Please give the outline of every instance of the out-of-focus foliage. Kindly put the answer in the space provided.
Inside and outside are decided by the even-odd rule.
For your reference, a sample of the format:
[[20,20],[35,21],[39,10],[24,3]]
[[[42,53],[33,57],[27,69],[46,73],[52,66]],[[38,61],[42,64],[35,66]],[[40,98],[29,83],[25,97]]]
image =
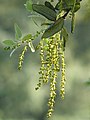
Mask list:
[[89,21],[90,19],[90,0],[88,0],[85,2],[85,6],[82,12],[84,12],[84,16],[85,14],[84,19],[85,21]]
[[[81,7],[82,5],[81,9],[78,14],[77,17],[75,34],[74,33],[76,43],[75,44],[76,46],[74,47],[75,53],[74,52],[75,57],[79,59],[81,58],[81,59],[85,65],[90,63],[90,57],[89,53],[90,49],[89,45],[90,43],[90,37],[89,33],[90,27],[90,21],[89,23],[90,19],[90,13],[89,15],[90,9],[90,4],[89,6],[90,2],[89,0],[84,0],[86,1],[82,1]],[[83,33],[85,34],[82,34]]]
[[[31,19],[32,18],[28,18],[29,14],[25,9],[24,4],[27,1],[23,0],[0,0],[0,120],[14,119],[19,120],[27,120],[25,119],[34,120],[45,120],[46,115],[47,111],[46,104],[48,100],[49,94],[47,94],[49,90],[47,85],[46,86],[38,91],[35,91],[36,84],[38,80],[38,72],[40,65],[40,61],[37,53],[31,54],[33,53],[29,52],[26,55],[24,67],[22,71],[20,73],[17,69],[17,61],[19,54],[16,50],[15,55],[13,55],[10,59],[9,56],[10,53],[3,50],[3,47],[1,43],[4,39],[10,39],[14,35],[14,31],[13,27],[14,23],[16,23],[20,26],[21,26],[23,33],[32,32],[34,33],[37,29],[38,28]],[[51,119],[52,120],[60,120],[58,119],[67,120],[90,120],[90,86],[85,83],[89,81],[90,75],[90,33],[89,35],[90,24],[89,19],[90,21],[89,7],[90,1],[88,0],[84,0],[86,1],[82,1],[81,9],[78,13],[76,20],[76,24],[75,33],[74,35],[69,35],[69,42],[67,43],[66,56],[67,79],[65,100],[63,102],[57,95],[56,102],[56,106],[54,114]],[[42,20],[38,18],[38,23]],[[36,39],[38,40],[34,42],[38,43],[39,39]],[[40,0],[40,2],[44,2],[44,0]],[[57,94],[59,94],[59,92],[57,89]],[[67,23],[66,21],[66,25],[69,26]],[[58,82],[59,80],[61,78],[58,78]],[[38,2],[36,1],[34,0],[34,2]],[[59,89],[59,84],[58,87]]]

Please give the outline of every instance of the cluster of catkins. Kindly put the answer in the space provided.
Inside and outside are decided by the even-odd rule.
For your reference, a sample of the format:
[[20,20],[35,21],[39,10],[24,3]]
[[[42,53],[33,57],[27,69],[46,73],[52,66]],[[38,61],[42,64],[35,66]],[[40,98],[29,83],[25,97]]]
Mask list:
[[62,78],[61,76],[60,90],[60,94],[62,99],[64,99],[65,89],[64,90],[65,80],[66,80],[65,77],[65,67],[64,52],[63,45],[64,43],[63,38],[60,38],[60,33],[57,33],[55,34],[49,38],[43,38],[40,42],[38,46],[39,50],[40,48],[40,53],[41,65],[39,73],[40,75],[39,79],[39,83],[37,85],[36,90],[40,88],[43,84],[47,84],[49,81],[50,85],[50,97],[48,103],[49,108],[48,112],[47,117],[50,117],[51,116],[54,109],[55,100],[56,96],[56,91],[57,75],[58,73],[61,69]]

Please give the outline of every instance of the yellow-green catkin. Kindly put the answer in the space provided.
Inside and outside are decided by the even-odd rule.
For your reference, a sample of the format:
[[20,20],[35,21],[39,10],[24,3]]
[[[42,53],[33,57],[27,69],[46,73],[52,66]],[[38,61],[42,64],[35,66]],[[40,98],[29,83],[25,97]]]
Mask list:
[[50,80],[50,97],[48,103],[49,109],[47,115],[47,117],[51,117],[53,110],[54,112],[54,107],[56,95],[56,82],[57,74],[54,70],[53,73],[53,74]]
[[58,54],[58,48],[57,50],[58,46],[58,43],[56,37],[56,33],[53,37],[52,35],[50,46],[51,59],[49,60],[51,60],[51,64],[52,66],[51,67],[52,71],[50,79],[50,97],[48,103],[49,109],[47,115],[47,117],[51,117],[53,110],[54,112],[54,107],[56,95],[56,86],[57,72],[58,56],[57,52]]
[[65,84],[66,80],[65,75],[65,58],[63,48],[63,37],[62,40],[60,42],[60,48],[61,62],[61,77],[60,90],[60,94],[62,99],[64,99],[65,91]]
[[25,47],[24,45],[24,48],[22,52],[19,57],[19,60],[18,69],[21,70],[24,59],[25,52],[27,51],[27,46],[28,48],[27,44]]
[[45,74],[44,76],[45,67],[44,54],[44,44],[42,39],[39,44],[40,52],[40,57],[41,65],[39,73],[41,76],[39,78],[39,84],[38,82],[36,89],[35,87],[36,90],[40,88],[42,84],[43,79],[44,81]]

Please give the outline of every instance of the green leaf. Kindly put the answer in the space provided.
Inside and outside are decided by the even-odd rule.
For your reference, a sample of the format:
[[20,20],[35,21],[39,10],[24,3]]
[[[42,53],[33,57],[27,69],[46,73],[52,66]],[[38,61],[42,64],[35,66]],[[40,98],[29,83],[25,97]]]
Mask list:
[[61,0],[56,4],[55,9],[60,11],[61,13],[62,10],[67,11],[71,9],[72,7],[72,5],[68,3],[70,2],[66,0],[61,1]]
[[41,26],[46,25],[52,25],[54,23],[42,23]]
[[32,6],[33,10],[42,15],[48,19],[52,21],[55,21],[56,19],[56,12],[46,6],[39,4],[33,4]]
[[2,42],[5,44],[3,45],[10,46],[10,47],[16,44],[15,43],[13,40],[6,40]]
[[75,15],[76,14],[72,13],[72,17],[71,24],[71,33],[75,32],[74,31],[75,23]]
[[56,4],[55,8],[56,10],[60,10],[61,8],[61,0]]
[[80,3],[76,3],[74,8],[74,12],[77,12],[80,8]]
[[65,40],[67,41],[68,39],[68,34],[65,28],[63,27],[62,31],[62,35]]
[[65,28],[63,26],[61,33],[62,38],[63,36],[63,51],[65,51],[66,43],[68,39],[68,34]]
[[60,18],[56,21],[54,21],[56,22],[47,29],[45,31],[42,37],[43,38],[47,38],[53,35],[61,30],[64,24],[64,19],[62,18]]
[[14,27],[15,29],[15,38],[16,40],[20,40],[21,36],[22,38],[22,34],[21,30],[17,24],[15,23]]
[[25,36],[22,38],[22,42],[23,41],[27,40],[32,39],[32,34],[29,34]]
[[29,0],[25,3],[27,4],[24,4],[26,8],[28,11],[32,11],[33,9],[32,8],[32,4],[33,4],[32,0]]
[[45,6],[46,6],[54,11],[55,11],[55,9],[51,3],[47,1],[45,1]]

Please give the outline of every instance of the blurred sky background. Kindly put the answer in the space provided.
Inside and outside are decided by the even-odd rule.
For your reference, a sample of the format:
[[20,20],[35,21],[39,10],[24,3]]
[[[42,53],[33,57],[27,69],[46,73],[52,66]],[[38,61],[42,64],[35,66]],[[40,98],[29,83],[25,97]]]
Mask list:
[[[35,89],[39,77],[38,73],[40,66],[39,52],[33,53],[30,52],[29,49],[25,56],[22,72],[17,70],[18,64],[18,59],[20,52],[21,54],[21,49],[17,50],[14,55],[10,58],[9,55],[10,55],[10,51],[4,51],[2,41],[6,39],[14,39],[14,23],[18,24],[22,30],[23,34],[24,35],[28,33],[35,33],[39,28],[40,27],[36,26],[29,16],[30,15],[26,10],[23,4],[27,1],[25,0],[0,0],[0,120],[46,120],[46,114],[48,109],[47,104],[49,96],[49,87],[50,86],[46,85],[36,92]],[[57,93],[58,95],[56,99],[55,110],[52,117],[51,116],[50,120],[90,120],[90,86],[85,83],[90,80],[90,0],[82,0],[81,7],[81,8],[76,15],[76,19],[75,24],[76,24],[74,34],[69,34],[69,41],[67,42],[66,53],[65,51],[66,57],[66,75],[67,79],[66,86],[65,85],[66,91],[65,100],[62,101],[59,95],[59,93],[60,73],[58,78]],[[70,23],[69,18],[66,22],[66,26],[70,32]],[[44,19],[38,18],[37,17],[38,24],[42,22],[43,20]],[[38,43],[39,39],[35,40],[35,44]],[[45,2],[43,1],[45,0],[38,0],[41,3]],[[34,0],[34,4],[38,1]]]

